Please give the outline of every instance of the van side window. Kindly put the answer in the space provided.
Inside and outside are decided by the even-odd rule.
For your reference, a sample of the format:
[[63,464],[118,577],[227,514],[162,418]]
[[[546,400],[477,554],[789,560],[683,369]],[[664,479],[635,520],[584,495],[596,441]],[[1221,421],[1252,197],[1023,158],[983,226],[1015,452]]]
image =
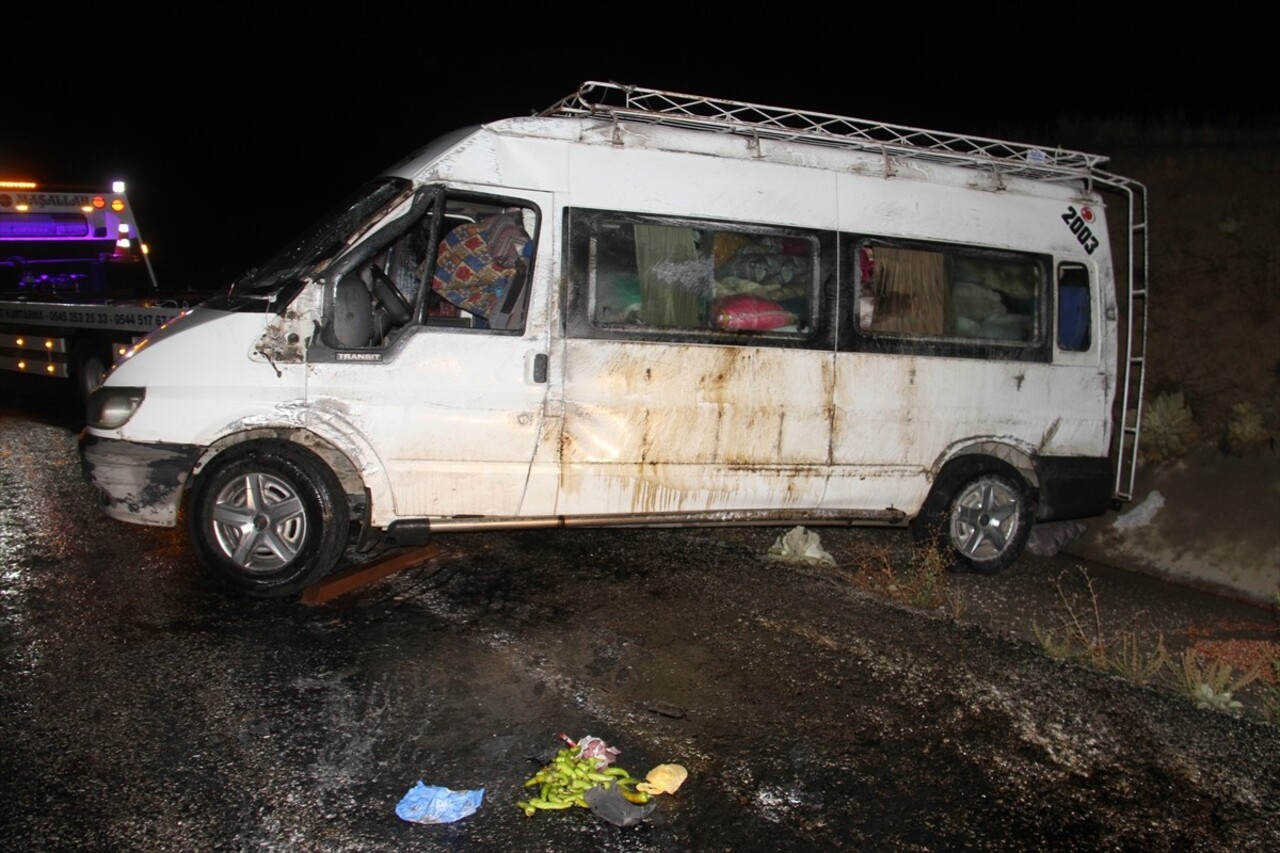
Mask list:
[[1092,311],[1089,277],[1087,268],[1077,264],[1062,264],[1058,270],[1057,323],[1058,346],[1065,351],[1088,351],[1091,346],[1091,319]]
[[797,337],[811,335],[815,324],[816,271],[821,253],[818,236],[793,229],[766,229],[717,223],[690,223],[628,214],[574,210],[570,212],[571,269],[586,279],[589,325],[597,330],[662,331],[773,335]]
[[1047,260],[1039,256],[971,247],[911,243],[863,238],[851,241],[852,263],[846,266],[842,278],[853,283],[854,347],[860,349],[969,357],[1047,360],[1049,343],[1043,330],[1047,296]]
[[450,193],[442,187],[426,187],[418,193],[406,214],[402,208],[392,212],[395,218],[339,259],[322,342],[334,349],[390,349],[417,325],[516,332],[523,331],[538,220],[536,208],[511,199]]
[[525,226],[521,209],[511,208],[451,227],[440,242],[436,253],[429,309],[436,316],[471,316],[474,326],[499,329],[522,329],[527,281],[534,243]]

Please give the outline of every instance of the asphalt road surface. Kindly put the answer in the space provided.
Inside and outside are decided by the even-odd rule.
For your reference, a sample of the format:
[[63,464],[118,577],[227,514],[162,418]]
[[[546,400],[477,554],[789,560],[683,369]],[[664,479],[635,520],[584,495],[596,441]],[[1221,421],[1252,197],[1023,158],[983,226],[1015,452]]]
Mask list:
[[[322,604],[241,602],[227,598],[198,572],[181,532],[124,525],[101,516],[77,468],[74,413],[10,395],[0,412],[0,850],[241,851],[1112,850],[1275,851],[1280,845],[1280,728],[1244,716],[1199,709],[1183,698],[1049,657],[1035,646],[955,612],[920,610],[867,592],[849,566],[793,566],[762,558],[779,531],[581,530],[439,537],[434,558]],[[617,762],[640,776],[657,763],[681,763],[689,779],[636,826],[619,827],[580,807],[526,816],[514,803],[528,794],[522,784],[560,745],[559,734],[599,736],[622,751]],[[456,790],[484,790],[478,811],[451,824],[419,824],[397,818],[396,803],[419,781]],[[864,540],[859,531],[823,531],[827,549],[844,554]],[[965,578],[970,601],[1008,594],[993,579]],[[1043,559],[1013,566],[1013,576],[1056,571]]]

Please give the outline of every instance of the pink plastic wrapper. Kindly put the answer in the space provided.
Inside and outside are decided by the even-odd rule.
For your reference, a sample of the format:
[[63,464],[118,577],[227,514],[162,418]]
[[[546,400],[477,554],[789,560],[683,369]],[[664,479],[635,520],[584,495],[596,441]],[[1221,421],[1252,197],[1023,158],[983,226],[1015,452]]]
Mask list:
[[595,760],[597,769],[602,769],[613,763],[621,751],[609,746],[600,738],[588,735],[578,741],[579,754],[583,758],[591,758]]

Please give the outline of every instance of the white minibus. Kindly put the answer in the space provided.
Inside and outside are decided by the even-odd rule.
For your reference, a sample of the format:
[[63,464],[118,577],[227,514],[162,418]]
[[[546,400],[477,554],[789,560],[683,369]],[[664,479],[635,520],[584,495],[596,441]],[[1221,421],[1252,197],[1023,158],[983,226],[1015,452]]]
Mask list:
[[[643,525],[885,525],[909,527],[961,569],[994,573],[1018,557],[1034,524],[1095,516],[1130,497],[1138,439],[1146,314],[1145,189],[1105,170],[1098,155],[608,83],[590,82],[538,115],[496,121],[441,136],[351,195],[324,219],[243,280],[139,342],[94,395],[81,441],[82,465],[110,517],[144,525],[186,526],[199,561],[233,593],[254,597],[290,596],[330,574],[350,544],[421,544],[434,534],[502,528]],[[1103,195],[1118,211],[1110,232]]]

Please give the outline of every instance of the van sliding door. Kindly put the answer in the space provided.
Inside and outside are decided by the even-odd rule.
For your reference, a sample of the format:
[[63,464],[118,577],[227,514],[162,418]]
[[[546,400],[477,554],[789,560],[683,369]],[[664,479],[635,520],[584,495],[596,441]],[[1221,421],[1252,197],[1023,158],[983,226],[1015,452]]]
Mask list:
[[822,497],[828,464],[831,349],[829,310],[820,282],[834,260],[834,235],[796,229],[647,216],[595,210],[569,211],[569,272],[559,515],[668,514],[772,510],[818,506]]

